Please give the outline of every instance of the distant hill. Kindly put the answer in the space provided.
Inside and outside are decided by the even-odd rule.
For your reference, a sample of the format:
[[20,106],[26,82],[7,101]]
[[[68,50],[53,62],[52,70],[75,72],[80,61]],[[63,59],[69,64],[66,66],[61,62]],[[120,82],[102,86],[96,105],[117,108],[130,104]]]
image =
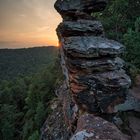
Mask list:
[[13,79],[17,77],[18,76],[27,75],[35,73],[39,71],[44,68],[47,68],[48,65],[54,61],[54,60],[57,56],[58,52],[58,48],[51,46],[47,47],[37,47],[33,48],[17,49],[0,49],[0,80],[4,80]]

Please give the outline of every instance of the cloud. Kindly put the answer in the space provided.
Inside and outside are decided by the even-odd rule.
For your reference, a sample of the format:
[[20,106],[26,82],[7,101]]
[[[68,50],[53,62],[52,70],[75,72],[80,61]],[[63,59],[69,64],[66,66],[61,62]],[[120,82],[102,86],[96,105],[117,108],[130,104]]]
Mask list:
[[47,31],[49,28],[49,26],[42,26],[37,28],[38,32]]
[[0,41],[0,44],[15,44],[19,42],[16,41]]
[[19,14],[19,18],[20,17],[24,18],[28,16],[24,14]]
[[[46,42],[53,42],[57,42],[57,39],[55,30],[61,19],[59,15],[55,10],[53,5],[56,0],[0,0],[0,20],[1,18],[0,25],[0,31],[1,31],[0,35],[1,39],[8,40],[21,40],[29,42],[33,39],[38,40],[45,40],[46,38]],[[6,42],[10,45],[10,42]]]

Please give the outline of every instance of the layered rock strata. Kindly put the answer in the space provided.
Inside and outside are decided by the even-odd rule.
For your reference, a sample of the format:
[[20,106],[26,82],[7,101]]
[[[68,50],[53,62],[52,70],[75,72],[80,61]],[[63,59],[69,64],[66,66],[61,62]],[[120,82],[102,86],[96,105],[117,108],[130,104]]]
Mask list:
[[79,109],[92,113],[98,114],[99,113],[115,113],[115,106],[121,104],[125,101],[127,91],[131,83],[130,78],[126,75],[124,69],[123,71],[124,62],[119,56],[124,52],[125,48],[123,45],[115,41],[105,38],[104,33],[103,25],[90,14],[93,13],[103,11],[107,4],[107,0],[57,0],[55,4],[55,8],[61,15],[64,21],[58,26],[57,31],[60,43],[61,56],[62,64],[63,71],[66,77],[67,84],[70,90],[70,94],[71,94],[73,98],[73,102],[78,105]]
[[[131,137],[127,136],[120,132],[114,124],[107,121],[101,118],[85,112],[85,113],[78,116],[76,115],[77,109],[77,107],[72,104],[71,98],[69,92],[65,83],[58,88],[57,88],[55,92],[58,97],[57,99],[52,100],[50,104],[50,109],[51,107],[52,111],[49,115],[41,130],[41,136],[40,140],[97,140],[107,140],[111,139],[116,140],[129,140],[130,138]],[[79,120],[76,122],[77,118]],[[70,130],[74,130],[73,132]]]

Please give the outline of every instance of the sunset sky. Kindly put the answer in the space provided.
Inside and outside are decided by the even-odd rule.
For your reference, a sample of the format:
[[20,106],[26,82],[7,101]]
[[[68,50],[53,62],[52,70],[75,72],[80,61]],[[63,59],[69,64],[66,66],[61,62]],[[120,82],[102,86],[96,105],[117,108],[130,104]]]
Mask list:
[[60,16],[55,10],[53,5],[56,0],[0,0],[0,48],[18,48],[29,47],[45,45],[57,45],[57,38],[55,30],[57,26],[61,21],[61,17]]

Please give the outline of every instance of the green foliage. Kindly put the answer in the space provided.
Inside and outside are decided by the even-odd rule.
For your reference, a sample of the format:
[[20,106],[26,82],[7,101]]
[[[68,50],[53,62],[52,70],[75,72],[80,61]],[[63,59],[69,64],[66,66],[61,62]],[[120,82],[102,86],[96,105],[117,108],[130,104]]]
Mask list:
[[44,106],[42,102],[39,102],[37,106],[35,115],[34,119],[36,123],[36,125],[39,129],[42,125],[43,121],[44,120],[46,115],[46,111]]
[[39,140],[39,136],[40,138],[39,134],[39,133],[40,132],[36,131],[27,139],[30,140]]
[[136,20],[135,25],[135,30],[137,33],[140,32],[140,18],[139,16]]
[[109,3],[106,9],[101,13],[103,14],[98,14],[98,17],[102,22],[105,28],[106,33],[108,37],[119,41],[122,41],[123,37],[123,35],[127,32],[129,28],[134,29],[135,29],[135,23],[136,19],[140,16],[140,11],[139,9],[140,5],[140,1],[138,0],[135,1],[131,0],[113,0],[115,1],[109,0]]
[[59,50],[55,47],[51,47],[51,46],[49,47],[44,47],[24,49],[0,49],[0,80],[9,80],[13,79],[18,76],[22,77],[25,76],[33,74],[39,71],[44,69],[48,65],[56,58],[58,51]]
[[140,11],[139,9],[140,5],[140,1],[138,0],[113,0],[109,0],[109,3],[106,9],[101,13],[97,13],[92,15],[96,17],[100,20],[101,20],[104,26],[106,35],[108,38],[116,40],[122,43],[126,46],[126,53],[124,56],[125,60],[129,63],[129,73],[134,76],[139,70],[136,70],[137,68],[140,69]]
[[127,46],[127,51],[125,55],[126,60],[137,67],[140,68],[140,32],[133,31],[132,29],[129,29],[127,33],[125,34],[124,35],[123,41],[124,41],[125,46]]
[[[34,127],[34,121],[31,119],[27,120],[26,118],[24,121],[24,125],[21,127],[23,127],[22,134],[21,136],[23,140],[27,140],[32,134]],[[30,111],[29,109],[28,112]],[[32,115],[33,117],[33,114]]]
[[0,121],[1,119],[0,124],[1,135],[2,133],[1,138],[1,139],[6,140],[10,139],[13,140],[14,140],[15,130],[15,124],[13,123],[16,119],[16,111],[15,107],[11,105],[4,104],[1,106],[0,115],[1,113]]
[[[40,129],[49,113],[50,108],[49,107],[49,101],[54,98],[55,94],[54,95],[54,90],[57,85],[61,79],[62,78],[61,69],[59,63],[58,58],[55,59],[57,55],[54,57],[54,54],[52,54],[53,60],[51,61],[43,67],[44,68],[37,71],[37,72],[31,75],[24,76],[15,78],[14,79],[9,81],[5,80],[1,81],[0,86],[0,139],[5,140],[38,140],[40,135]],[[52,55],[50,53],[48,57],[49,57]]]

